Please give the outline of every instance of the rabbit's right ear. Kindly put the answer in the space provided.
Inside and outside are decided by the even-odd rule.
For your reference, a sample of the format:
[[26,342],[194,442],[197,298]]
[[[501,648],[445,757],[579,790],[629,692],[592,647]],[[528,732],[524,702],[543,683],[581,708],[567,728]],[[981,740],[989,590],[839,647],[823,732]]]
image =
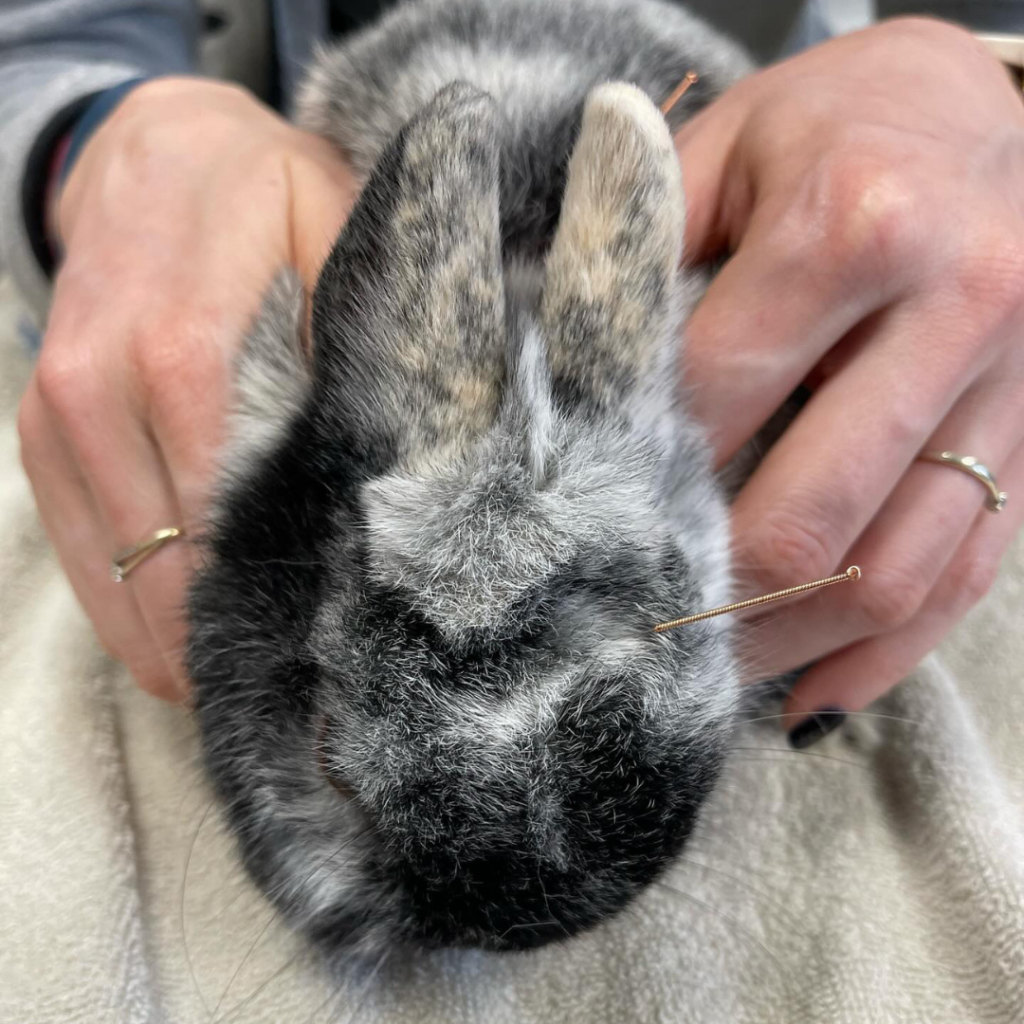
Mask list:
[[444,89],[386,148],[322,271],[313,300],[312,325],[315,388],[323,428],[346,448],[346,459],[367,463],[378,473],[398,464],[409,470],[441,450],[458,450],[487,430],[497,414],[505,371],[504,290],[500,246],[496,108],[491,97],[461,82]]
[[615,83],[598,86],[587,99],[579,138],[572,153],[559,225],[547,260],[542,315],[556,398],[597,411],[620,410],[641,391],[662,364],[677,319],[676,287],[684,237],[684,202],[679,161],[665,120],[648,96],[632,84]]

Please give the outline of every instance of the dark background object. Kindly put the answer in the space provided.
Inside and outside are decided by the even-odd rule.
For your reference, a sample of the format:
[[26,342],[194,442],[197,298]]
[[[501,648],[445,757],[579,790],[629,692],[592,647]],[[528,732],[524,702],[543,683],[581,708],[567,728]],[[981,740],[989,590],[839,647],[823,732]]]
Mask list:
[[1024,32],[1024,0],[877,0],[877,13],[878,17],[889,17],[902,14],[931,15],[958,22],[974,31],[1017,33]]
[[779,53],[797,20],[803,6],[800,0],[715,0],[687,0],[685,5],[713,24],[740,39],[760,62],[769,60]]

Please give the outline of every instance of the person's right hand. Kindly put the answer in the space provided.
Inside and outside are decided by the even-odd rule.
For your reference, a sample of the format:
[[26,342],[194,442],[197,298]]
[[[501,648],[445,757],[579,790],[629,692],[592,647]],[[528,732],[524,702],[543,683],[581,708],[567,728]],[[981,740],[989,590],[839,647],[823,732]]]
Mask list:
[[202,522],[224,434],[232,361],[275,272],[284,265],[296,266],[310,294],[320,267],[353,203],[357,184],[348,167],[327,142],[294,128],[239,88],[199,79],[163,78],[140,85],[128,95],[89,141],[72,170],[54,215],[65,250],[41,354],[19,412],[22,455],[43,522],[72,585],[107,650],[126,664],[145,691],[170,700],[188,695],[188,683],[182,661],[185,625],[182,609],[196,551],[179,540],[165,545],[119,585],[109,574],[112,553],[171,525],[192,529]]

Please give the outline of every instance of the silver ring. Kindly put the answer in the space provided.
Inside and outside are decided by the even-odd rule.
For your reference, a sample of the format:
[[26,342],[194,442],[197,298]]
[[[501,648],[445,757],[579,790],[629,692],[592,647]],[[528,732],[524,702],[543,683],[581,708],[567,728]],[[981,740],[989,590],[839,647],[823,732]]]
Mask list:
[[986,507],[989,511],[997,513],[1004,509],[1008,500],[1008,492],[999,490],[994,475],[985,465],[972,456],[966,456],[950,451],[925,451],[918,456],[921,460],[949,466],[973,477],[981,483],[988,492]]
[[137,544],[117,552],[113,557],[110,568],[110,575],[112,580],[118,583],[123,582],[130,572],[169,541],[184,535],[184,531],[180,528],[172,527],[156,531],[151,537]]

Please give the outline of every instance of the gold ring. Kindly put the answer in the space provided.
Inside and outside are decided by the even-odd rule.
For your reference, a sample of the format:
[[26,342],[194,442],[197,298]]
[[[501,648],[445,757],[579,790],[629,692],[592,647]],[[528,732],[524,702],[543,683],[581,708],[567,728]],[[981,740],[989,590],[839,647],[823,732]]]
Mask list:
[[147,540],[118,552],[114,555],[111,563],[110,572],[111,579],[115,582],[122,583],[129,573],[146,559],[153,554],[167,542],[184,535],[184,530],[173,527],[158,530]]
[[951,451],[925,451],[920,454],[918,459],[952,467],[977,479],[989,491],[985,506],[989,511],[998,513],[1004,509],[1009,498],[1007,492],[999,490],[992,472],[973,456],[964,456]]

